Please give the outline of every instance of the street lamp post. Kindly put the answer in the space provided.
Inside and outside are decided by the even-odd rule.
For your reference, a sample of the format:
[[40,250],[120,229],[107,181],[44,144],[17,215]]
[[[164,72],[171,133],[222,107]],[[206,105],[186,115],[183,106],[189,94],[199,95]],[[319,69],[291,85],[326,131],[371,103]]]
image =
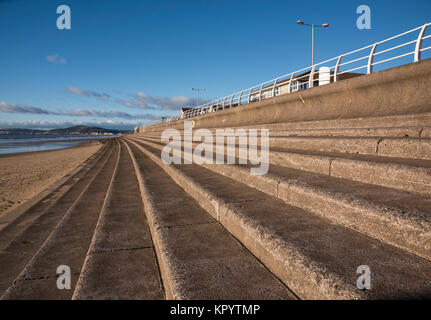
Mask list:
[[206,91],[206,88],[192,88],[193,91],[196,91],[196,106],[199,106],[199,92],[202,91]]
[[299,20],[296,22],[300,25],[303,25],[312,27],[312,65],[314,65],[315,49],[315,27],[320,27],[325,28],[329,27],[329,24],[327,23],[321,24],[323,25],[307,24],[302,21],[303,20]]

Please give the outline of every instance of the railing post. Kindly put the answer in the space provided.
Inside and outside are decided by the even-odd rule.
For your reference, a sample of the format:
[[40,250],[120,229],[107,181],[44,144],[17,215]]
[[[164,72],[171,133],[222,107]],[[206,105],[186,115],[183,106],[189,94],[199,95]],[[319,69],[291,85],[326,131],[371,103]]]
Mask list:
[[316,65],[313,65],[312,69],[310,73],[309,82],[309,88],[312,88],[314,85],[314,75],[316,67]]
[[264,84],[262,84],[259,91],[259,100],[262,100],[262,91]]
[[338,77],[340,66],[341,61],[343,57],[343,55],[340,55],[338,59],[335,67],[334,74],[334,82],[337,82],[338,81]]
[[230,102],[230,108],[232,108],[232,105],[235,94],[234,93],[231,97]]
[[252,88],[250,88],[248,95],[248,103],[250,103],[251,97]]
[[272,92],[272,97],[275,97],[276,93],[275,90],[276,92],[276,86],[278,79],[277,77],[274,81]]
[[423,39],[423,37],[426,31],[428,24],[425,24],[422,28],[419,34],[416,44],[415,52],[414,57],[414,62],[419,62],[421,59],[421,51]]
[[372,48],[370,53],[368,61],[367,74],[371,74],[373,71],[374,55],[378,44],[376,43],[375,43]]
[[241,91],[239,97],[238,102],[238,106],[242,105],[241,104],[242,97],[243,93],[243,91]]
[[292,73],[292,74],[289,80],[288,89],[288,93],[291,93],[292,92],[291,87],[293,78],[295,73]]
[[227,98],[227,96],[226,96],[223,102],[223,111],[224,109],[226,104]]

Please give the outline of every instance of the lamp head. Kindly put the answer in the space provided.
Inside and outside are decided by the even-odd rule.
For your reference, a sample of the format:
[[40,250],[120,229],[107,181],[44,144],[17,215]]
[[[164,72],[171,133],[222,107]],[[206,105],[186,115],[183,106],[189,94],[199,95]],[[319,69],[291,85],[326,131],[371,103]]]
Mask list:
[[322,27],[329,27],[329,24],[328,23],[324,23],[323,25],[322,23]]
[[297,20],[297,24],[302,25],[305,23],[301,20]]

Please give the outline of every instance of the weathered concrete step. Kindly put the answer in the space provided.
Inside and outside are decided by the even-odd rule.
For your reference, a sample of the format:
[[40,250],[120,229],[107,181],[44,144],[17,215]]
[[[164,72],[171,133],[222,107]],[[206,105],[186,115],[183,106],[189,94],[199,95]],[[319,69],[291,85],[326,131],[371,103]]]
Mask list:
[[[310,136],[304,137],[297,136],[291,137],[269,137],[269,146],[271,149],[276,148],[281,148],[324,152],[345,153],[356,154],[373,155],[403,158],[424,159],[431,160],[431,139],[425,138],[390,138],[368,137],[325,137],[321,136],[315,137]],[[191,139],[187,139],[183,137],[182,140],[191,141]],[[260,138],[256,140],[260,147]],[[151,138],[156,140],[160,140],[160,138]]]
[[[312,172],[325,174],[330,176],[362,182],[427,195],[431,195],[431,160],[426,160],[364,155],[313,151],[298,150],[281,148],[271,148],[269,155],[269,160],[271,164]],[[141,137],[141,139],[156,147],[158,145],[163,146],[166,144],[157,139]],[[237,157],[241,157],[237,147],[235,153]],[[225,155],[230,149],[232,148],[225,148]],[[194,143],[193,147],[199,144]]]
[[[371,117],[361,118],[353,118],[343,119],[343,118],[324,120],[317,120],[301,122],[272,123],[255,125],[248,125],[240,127],[245,129],[252,128],[266,128],[272,131],[299,130],[324,130],[326,129],[331,130],[359,128],[370,129],[372,130],[378,128],[406,128],[411,127],[426,128],[422,134],[423,137],[431,135],[429,129],[431,126],[431,113],[423,113],[419,114],[409,114],[390,116]],[[170,125],[150,127],[145,128],[143,132],[138,134],[155,134],[159,136],[164,129],[173,128],[180,130],[184,127],[182,122],[178,122]],[[221,122],[219,128],[225,127]],[[206,129],[214,130],[214,128],[208,128]],[[191,122],[197,119],[190,119]]]
[[[421,138],[431,138],[431,127],[394,127],[392,128],[357,128],[335,129],[318,129],[288,130],[270,130],[270,134],[273,136],[326,136],[351,137],[391,137],[398,138],[402,137]],[[259,130],[262,128],[256,128]]]
[[90,171],[108,151],[108,147],[103,147],[69,174],[51,186],[33,199],[29,201],[29,204],[25,203],[14,211],[0,218],[1,225],[0,232],[0,250],[2,250],[14,239],[46,211],[57,203],[73,186],[77,184],[79,180],[83,179],[88,175]]
[[[4,246],[0,252],[0,268],[2,271],[0,277],[0,296],[6,290],[32,257],[44,243],[59,222],[64,216],[68,212],[74,208],[93,180],[104,166],[113,151],[109,147],[101,158],[90,170],[85,172],[85,176],[73,186],[56,202],[31,223],[23,230],[15,229],[15,225],[11,225],[11,229],[7,229],[8,235],[4,238],[14,237],[11,241]],[[27,212],[31,216],[33,212]],[[27,215],[26,211],[23,217]],[[16,234],[12,233],[16,230]]]
[[[291,206],[280,200],[232,179],[205,168],[195,165],[164,165],[159,158],[159,150],[148,146],[138,148],[160,166],[226,228],[290,288],[302,299],[337,299],[414,298],[431,296],[431,262],[409,254],[377,240],[337,224],[297,207]],[[368,291],[359,290],[356,286],[357,275],[356,271],[359,265],[368,265],[373,275],[372,289]]]
[[351,154],[347,154],[283,149],[279,148],[273,148],[270,152],[270,163],[273,164],[311,172],[326,174],[330,176],[381,186],[427,195],[431,195],[431,160],[398,158],[393,157]]
[[[261,176],[250,174],[250,165],[215,165],[202,164],[207,168],[224,175],[247,184],[264,192],[279,198],[289,204],[300,207],[329,219],[335,222],[391,244],[427,259],[431,259],[431,197],[379,186],[367,184],[275,165],[270,166],[268,174]],[[157,149],[160,155],[161,145],[152,144],[141,140],[134,140]]]
[[158,258],[167,299],[295,299],[291,291],[272,274],[193,199],[158,166],[137,148],[134,144],[130,143],[131,152],[133,152],[135,167],[137,171],[146,212]]
[[[112,181],[113,173],[118,162],[118,146],[116,146],[113,154],[80,198],[78,203],[68,211],[40,248],[20,273],[13,283],[0,298],[4,299],[70,299],[92,238],[94,231],[108,188]],[[57,268],[62,265],[70,267],[71,283],[71,290],[58,290],[57,285]]]
[[[375,130],[383,130],[387,129],[386,133],[396,133],[400,128],[401,131],[409,129],[412,134],[417,134],[415,128],[424,128],[424,133],[430,135],[431,119],[431,113],[423,113],[421,114],[411,114],[391,116],[370,117],[364,118],[337,119],[327,120],[318,120],[302,122],[277,123],[262,125],[263,128],[271,129],[271,131],[300,130],[340,130],[359,129],[370,130],[371,132]],[[251,125],[250,126],[246,126],[243,128],[259,128],[261,125]]]
[[[265,125],[247,126],[239,128],[231,128],[234,129],[247,129],[245,130],[257,129],[259,133],[261,129],[267,129],[270,131],[270,135],[274,137],[297,136],[325,136],[354,137],[401,137],[424,138],[431,138],[431,126],[408,127],[404,126],[400,127],[388,127],[366,128],[355,127],[351,128],[345,128],[303,129],[293,129],[279,125],[274,124],[272,125]],[[161,133],[141,133],[136,136],[145,136],[153,138],[160,138]],[[217,129],[210,129],[211,132],[215,133]],[[185,130],[179,130],[182,134]]]
[[80,276],[72,299],[128,299],[164,299],[164,294],[160,274],[152,241],[141,198],[138,182],[130,155],[127,149],[123,144],[121,151],[117,172],[108,194],[107,200],[101,214]]

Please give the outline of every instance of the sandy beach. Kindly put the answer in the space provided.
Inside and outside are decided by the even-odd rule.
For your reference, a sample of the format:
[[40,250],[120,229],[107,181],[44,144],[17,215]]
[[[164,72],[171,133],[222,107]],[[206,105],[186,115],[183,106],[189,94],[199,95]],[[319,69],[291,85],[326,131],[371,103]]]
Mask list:
[[91,142],[73,148],[41,152],[35,152],[15,154],[9,154],[0,156],[0,216],[4,215],[42,191],[60,179],[79,165],[100,149],[102,144],[98,142]]

